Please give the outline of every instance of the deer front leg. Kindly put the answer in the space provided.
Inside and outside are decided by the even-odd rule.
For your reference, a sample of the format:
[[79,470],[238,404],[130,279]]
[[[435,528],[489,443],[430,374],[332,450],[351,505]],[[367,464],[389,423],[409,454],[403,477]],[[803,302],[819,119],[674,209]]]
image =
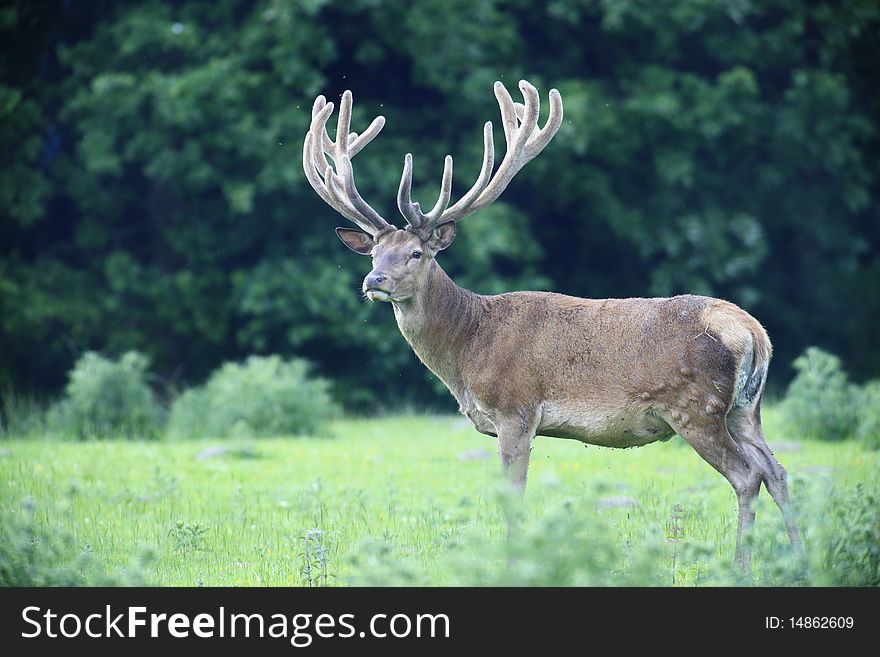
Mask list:
[[539,414],[535,412],[529,412],[498,419],[496,423],[498,435],[499,456],[503,472],[516,491],[522,496],[526,486],[532,440],[535,435],[539,421]]

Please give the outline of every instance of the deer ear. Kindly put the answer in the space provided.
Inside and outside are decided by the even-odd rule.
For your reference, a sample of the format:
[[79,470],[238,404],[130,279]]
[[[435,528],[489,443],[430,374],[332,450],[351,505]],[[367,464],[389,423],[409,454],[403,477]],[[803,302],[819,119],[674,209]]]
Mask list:
[[429,241],[429,245],[433,250],[438,251],[446,249],[452,242],[456,235],[456,221],[448,221],[435,228]]
[[359,254],[365,255],[369,255],[376,243],[371,236],[364,232],[356,229],[344,228],[340,227],[336,229],[336,233],[340,240],[351,250]]

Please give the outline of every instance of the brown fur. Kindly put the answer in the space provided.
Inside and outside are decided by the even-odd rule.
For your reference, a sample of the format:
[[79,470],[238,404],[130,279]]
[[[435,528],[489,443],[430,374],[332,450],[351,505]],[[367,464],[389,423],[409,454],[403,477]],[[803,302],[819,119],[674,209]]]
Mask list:
[[753,504],[762,482],[783,512],[791,540],[798,543],[799,534],[788,512],[786,473],[767,446],[761,429],[760,404],[772,349],[762,325],[744,310],[723,300],[688,295],[669,298],[591,300],[544,292],[514,292],[493,296],[477,295],[454,284],[438,265],[434,257],[453,242],[458,221],[494,201],[518,171],[547,145],[562,123],[562,100],[557,90],[550,91],[550,109],[544,129],[537,126],[539,94],[528,82],[519,82],[525,103],[517,106],[499,81],[494,88],[502,113],[507,152],[495,172],[491,122],[484,126],[484,163],[475,185],[451,208],[452,158],[446,157],[439,201],[427,214],[411,198],[412,156],[406,156],[397,205],[409,225],[402,231],[389,224],[358,195],[350,159],[380,131],[385,119],[379,117],[359,136],[349,132],[352,98],[347,90],[342,96],[335,142],[330,139],[325,127],[333,108],[321,95],[316,99],[304,148],[303,169],[312,187],[331,206],[366,232],[337,228],[338,237],[354,252],[373,255],[373,271],[364,279],[363,289],[369,299],[391,302],[401,332],[425,365],[444,381],[478,431],[497,437],[502,468],[521,492],[526,486],[531,440],[539,434],[612,447],[640,446],[678,434],[733,485],[739,503],[736,559],[748,570],[749,552],[745,538],[754,520]]
[[[750,314],[725,300],[689,295],[667,298],[587,299],[546,292],[514,292],[492,296],[479,295],[457,286],[436,263],[434,246],[403,229],[380,237],[372,250],[374,269],[364,282],[366,293],[377,294],[370,286],[371,277],[380,277],[382,291],[392,303],[399,328],[422,362],[444,381],[478,431],[497,437],[503,468],[521,491],[525,487],[531,439],[536,435],[560,437],[608,447],[636,447],[680,434],[700,455],[731,482],[741,504],[736,558],[748,568],[749,555],[743,539],[754,519],[752,504],[762,482],[783,510],[793,542],[799,538],[789,514],[785,472],[764,441],[760,423],[760,399],[772,350],[766,331]],[[417,261],[411,258],[415,250],[424,254]]]

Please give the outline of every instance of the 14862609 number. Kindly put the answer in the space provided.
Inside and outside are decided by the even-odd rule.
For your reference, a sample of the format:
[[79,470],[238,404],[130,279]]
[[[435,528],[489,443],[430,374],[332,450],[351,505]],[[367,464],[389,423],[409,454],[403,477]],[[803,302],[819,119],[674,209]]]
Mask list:
[[790,617],[790,627],[801,629],[850,629],[854,626],[854,621],[852,617],[814,617],[806,616],[804,617]]

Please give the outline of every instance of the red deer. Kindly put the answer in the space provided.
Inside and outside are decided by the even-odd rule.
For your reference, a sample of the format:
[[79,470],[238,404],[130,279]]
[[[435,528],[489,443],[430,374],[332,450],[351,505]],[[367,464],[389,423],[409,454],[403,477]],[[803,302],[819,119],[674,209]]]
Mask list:
[[446,156],[439,197],[427,213],[411,199],[412,155],[406,154],[397,205],[407,224],[402,230],[388,222],[363,200],[356,187],[351,159],[383,129],[384,117],[377,117],[362,134],[350,133],[352,97],[348,90],[342,96],[335,138],[333,142],[325,128],[334,106],[321,95],[315,100],[310,128],[304,140],[303,165],[309,183],[324,201],[359,228],[336,228],[340,240],[355,253],[372,256],[373,267],[362,283],[367,299],[391,303],[400,331],[422,362],[444,382],[478,432],[496,437],[502,469],[520,493],[525,489],[532,439],[537,435],[574,439],[589,444],[621,448],[646,445],[678,434],[731,483],[739,505],[736,560],[747,570],[751,556],[743,538],[754,522],[753,504],[763,484],[782,511],[791,542],[799,543],[799,534],[790,512],[786,473],[766,443],[762,432],[760,408],[772,346],[762,325],[739,306],[715,298],[687,295],[665,298],[587,299],[546,292],[520,291],[491,296],[480,295],[454,284],[435,258],[454,241],[458,222],[496,200],[520,169],[544,149],[562,124],[563,107],[559,91],[551,89],[549,116],[543,129],[538,126],[539,96],[532,84],[519,82],[525,103],[515,103],[501,82],[494,83],[508,149],[495,171],[492,122],[484,124],[484,160],[475,184],[451,206],[453,159]]

